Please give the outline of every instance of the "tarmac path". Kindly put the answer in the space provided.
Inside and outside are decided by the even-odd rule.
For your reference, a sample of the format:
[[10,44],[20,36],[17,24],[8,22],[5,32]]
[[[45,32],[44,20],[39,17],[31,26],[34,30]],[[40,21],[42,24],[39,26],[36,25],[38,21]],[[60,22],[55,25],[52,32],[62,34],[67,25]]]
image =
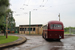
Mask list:
[[42,36],[34,35],[14,35],[17,36],[23,36],[27,38],[27,42],[24,43],[20,45],[11,47],[9,48],[5,48],[2,50],[75,50],[75,36],[65,36],[65,39],[61,39],[60,43],[59,41],[47,41],[42,38]]

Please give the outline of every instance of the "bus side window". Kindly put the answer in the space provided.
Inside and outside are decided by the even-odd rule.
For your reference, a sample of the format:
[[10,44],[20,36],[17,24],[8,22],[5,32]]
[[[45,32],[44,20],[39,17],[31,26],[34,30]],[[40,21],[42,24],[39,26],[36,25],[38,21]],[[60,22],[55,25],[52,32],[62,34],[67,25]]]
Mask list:
[[53,29],[54,25],[55,24],[51,24],[50,27],[50,29]]

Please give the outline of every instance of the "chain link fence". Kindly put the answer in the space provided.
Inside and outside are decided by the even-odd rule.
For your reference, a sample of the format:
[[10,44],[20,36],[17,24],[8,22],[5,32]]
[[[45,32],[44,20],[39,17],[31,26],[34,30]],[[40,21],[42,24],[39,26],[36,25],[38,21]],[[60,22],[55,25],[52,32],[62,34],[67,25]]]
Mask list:
[[69,29],[64,29],[64,33],[67,34],[75,34],[75,28],[67,28]]

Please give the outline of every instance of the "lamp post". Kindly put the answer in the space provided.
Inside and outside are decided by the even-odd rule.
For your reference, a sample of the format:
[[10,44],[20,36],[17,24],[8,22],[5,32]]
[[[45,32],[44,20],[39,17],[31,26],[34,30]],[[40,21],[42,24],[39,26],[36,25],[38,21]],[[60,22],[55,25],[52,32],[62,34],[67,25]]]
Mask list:
[[30,31],[31,23],[31,11],[29,11],[29,33],[30,35]]

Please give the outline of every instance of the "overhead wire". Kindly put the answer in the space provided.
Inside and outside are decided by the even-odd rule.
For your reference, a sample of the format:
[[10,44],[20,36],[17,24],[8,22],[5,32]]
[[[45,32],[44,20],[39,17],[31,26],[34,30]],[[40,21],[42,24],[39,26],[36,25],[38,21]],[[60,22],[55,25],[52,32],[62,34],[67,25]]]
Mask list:
[[[42,0],[42,3],[38,6],[42,8],[42,7],[45,7],[46,4],[47,4],[48,0]],[[30,0],[24,0],[24,2],[26,1],[27,3],[25,3],[26,5],[25,6],[28,6],[29,5]],[[62,6],[62,5],[55,5],[55,6],[50,6],[50,7],[55,7],[55,6]],[[33,10],[38,10],[38,8],[35,8]],[[69,4],[75,4],[75,3],[69,3]],[[21,8],[23,11],[25,8]],[[63,5],[68,5],[68,4],[63,4]],[[26,12],[25,14],[27,14]],[[24,5],[24,3],[23,4]],[[24,6],[23,6],[24,7]],[[48,8],[49,8],[49,7]]]
[[22,5],[28,6],[30,1],[31,0],[27,0],[27,3],[26,3]]
[[[18,10],[18,11],[22,10],[26,9],[22,7],[24,7],[24,2],[26,7],[27,6],[28,6],[30,0],[24,0],[23,6],[21,6]],[[27,12],[23,12],[25,13],[21,13],[23,14],[27,14]],[[22,15],[20,14],[16,14],[16,16]],[[18,12],[16,11],[15,11],[16,13]],[[25,3],[26,2],[28,3]]]
[[[43,0],[41,5],[39,6],[40,8],[38,9],[43,8],[44,8],[48,1],[49,0]],[[46,10],[46,9],[45,8],[45,10]]]

